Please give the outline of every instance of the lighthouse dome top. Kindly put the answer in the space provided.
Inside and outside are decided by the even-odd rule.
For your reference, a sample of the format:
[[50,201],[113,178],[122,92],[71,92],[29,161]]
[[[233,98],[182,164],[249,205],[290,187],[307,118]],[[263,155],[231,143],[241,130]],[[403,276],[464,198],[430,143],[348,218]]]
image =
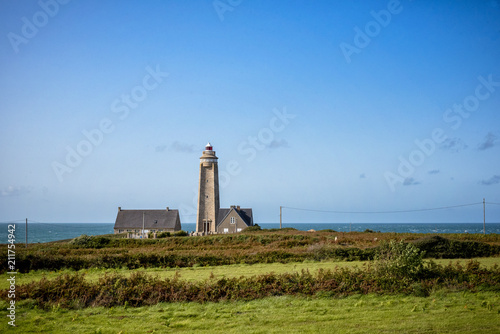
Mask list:
[[206,150],[208,151],[212,151],[213,149],[213,147],[210,143],[209,141],[205,147]]

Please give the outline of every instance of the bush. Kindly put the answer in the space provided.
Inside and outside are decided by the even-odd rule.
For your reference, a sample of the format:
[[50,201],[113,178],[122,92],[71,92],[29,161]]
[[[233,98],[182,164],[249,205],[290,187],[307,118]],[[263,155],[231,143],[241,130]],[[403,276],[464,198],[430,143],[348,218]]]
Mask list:
[[385,242],[381,244],[375,257],[375,268],[380,275],[386,275],[398,277],[417,277],[420,272],[421,274],[423,267],[423,258],[424,252],[420,251],[416,246],[410,243],[406,243],[402,241],[398,242],[392,239],[389,243]]
[[173,236],[177,237],[188,236],[188,233],[185,231],[181,230],[176,232],[175,233],[174,231]]
[[108,238],[100,236],[92,236],[82,235],[80,236],[75,238],[69,242],[69,244],[77,248],[92,248],[96,249],[105,247],[109,244],[111,240]]
[[258,231],[262,230],[260,226],[257,224],[255,224],[255,225],[247,227],[244,231],[247,232]]
[[419,239],[414,241],[414,245],[422,251],[425,251],[427,257],[438,258],[462,258],[485,257],[496,255],[500,253],[500,247],[497,246],[475,241],[465,241],[451,240],[438,236],[432,236]]
[[157,234],[157,238],[166,238],[171,236],[171,233],[169,232],[161,232]]

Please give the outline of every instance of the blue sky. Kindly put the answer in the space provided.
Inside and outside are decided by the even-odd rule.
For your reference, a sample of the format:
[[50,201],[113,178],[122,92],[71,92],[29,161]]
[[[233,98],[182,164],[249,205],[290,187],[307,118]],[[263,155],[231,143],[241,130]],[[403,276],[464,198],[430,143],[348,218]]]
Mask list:
[[[180,208],[182,222],[195,222],[199,156],[209,140],[219,156],[222,206],[238,205],[254,208],[255,222],[279,222],[279,206],[330,211],[392,211],[449,206],[483,202],[500,203],[500,2],[496,1],[309,1],[55,1],[0,1],[0,221],[28,218],[48,222],[114,222],[118,205],[124,208]],[[390,214],[326,213],[284,209],[285,222],[482,222],[482,205],[444,210]],[[500,205],[487,205],[487,222],[500,222]]]

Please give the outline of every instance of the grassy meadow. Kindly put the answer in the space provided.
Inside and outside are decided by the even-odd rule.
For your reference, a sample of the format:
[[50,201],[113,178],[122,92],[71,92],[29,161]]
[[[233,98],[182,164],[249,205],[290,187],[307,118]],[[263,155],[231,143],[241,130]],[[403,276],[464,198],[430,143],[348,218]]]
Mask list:
[[[68,310],[55,307],[49,310],[21,307],[17,315],[17,328],[13,328],[4,321],[0,324],[0,333],[100,333],[104,334],[131,333],[472,333],[500,333],[500,296],[496,293],[490,292],[468,293],[439,291],[426,298],[402,295],[356,295],[344,298],[308,298],[287,296],[273,297],[243,302],[243,301],[215,303],[160,303],[154,306],[133,308],[129,307],[103,308],[103,307]],[[5,309],[5,302],[0,308]]]
[[399,333],[500,333],[500,235],[426,235],[364,232],[340,233],[333,231],[304,232],[287,229],[205,237],[172,237],[156,240],[126,240],[118,236],[82,237],[70,241],[30,245],[16,253],[16,262],[19,272],[16,282],[16,329],[8,326],[6,314],[8,281],[0,280],[0,316],[5,319],[0,325],[0,332],[102,333],[234,332],[275,333],[372,333],[376,332]]

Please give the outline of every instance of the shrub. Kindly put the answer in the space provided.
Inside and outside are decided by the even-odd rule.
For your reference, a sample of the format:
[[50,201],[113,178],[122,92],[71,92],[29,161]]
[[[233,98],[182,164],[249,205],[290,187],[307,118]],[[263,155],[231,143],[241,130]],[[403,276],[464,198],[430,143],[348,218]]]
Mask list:
[[80,236],[75,238],[69,242],[69,244],[77,248],[96,248],[94,249],[102,248],[106,246],[112,241],[108,238],[100,236],[92,236],[82,235]]
[[291,248],[303,246],[311,244],[312,243],[308,240],[295,240],[291,239],[293,240],[286,240],[279,243],[279,247],[282,248]]
[[161,232],[157,234],[157,238],[166,238],[171,236],[171,233],[169,232]]
[[416,282],[411,285],[412,294],[415,296],[420,297],[428,297],[430,294],[429,288],[425,286],[426,285],[421,282]]
[[257,224],[252,225],[254,226],[250,226],[245,229],[245,232],[259,231],[262,230],[260,226]]
[[375,267],[378,273],[382,275],[386,275],[398,277],[417,277],[420,272],[421,274],[423,267],[423,257],[424,253],[418,249],[415,245],[401,241],[392,240],[388,243],[384,241],[379,248],[378,252],[375,256]]
[[175,233],[174,231],[173,236],[177,237],[188,236],[188,233],[185,231],[181,230],[176,232]]
[[415,246],[426,253],[426,256],[436,258],[461,258],[484,257],[493,256],[500,253],[500,246],[490,245],[482,242],[472,241],[467,241],[451,240],[438,236],[432,236],[419,239],[413,242]]

